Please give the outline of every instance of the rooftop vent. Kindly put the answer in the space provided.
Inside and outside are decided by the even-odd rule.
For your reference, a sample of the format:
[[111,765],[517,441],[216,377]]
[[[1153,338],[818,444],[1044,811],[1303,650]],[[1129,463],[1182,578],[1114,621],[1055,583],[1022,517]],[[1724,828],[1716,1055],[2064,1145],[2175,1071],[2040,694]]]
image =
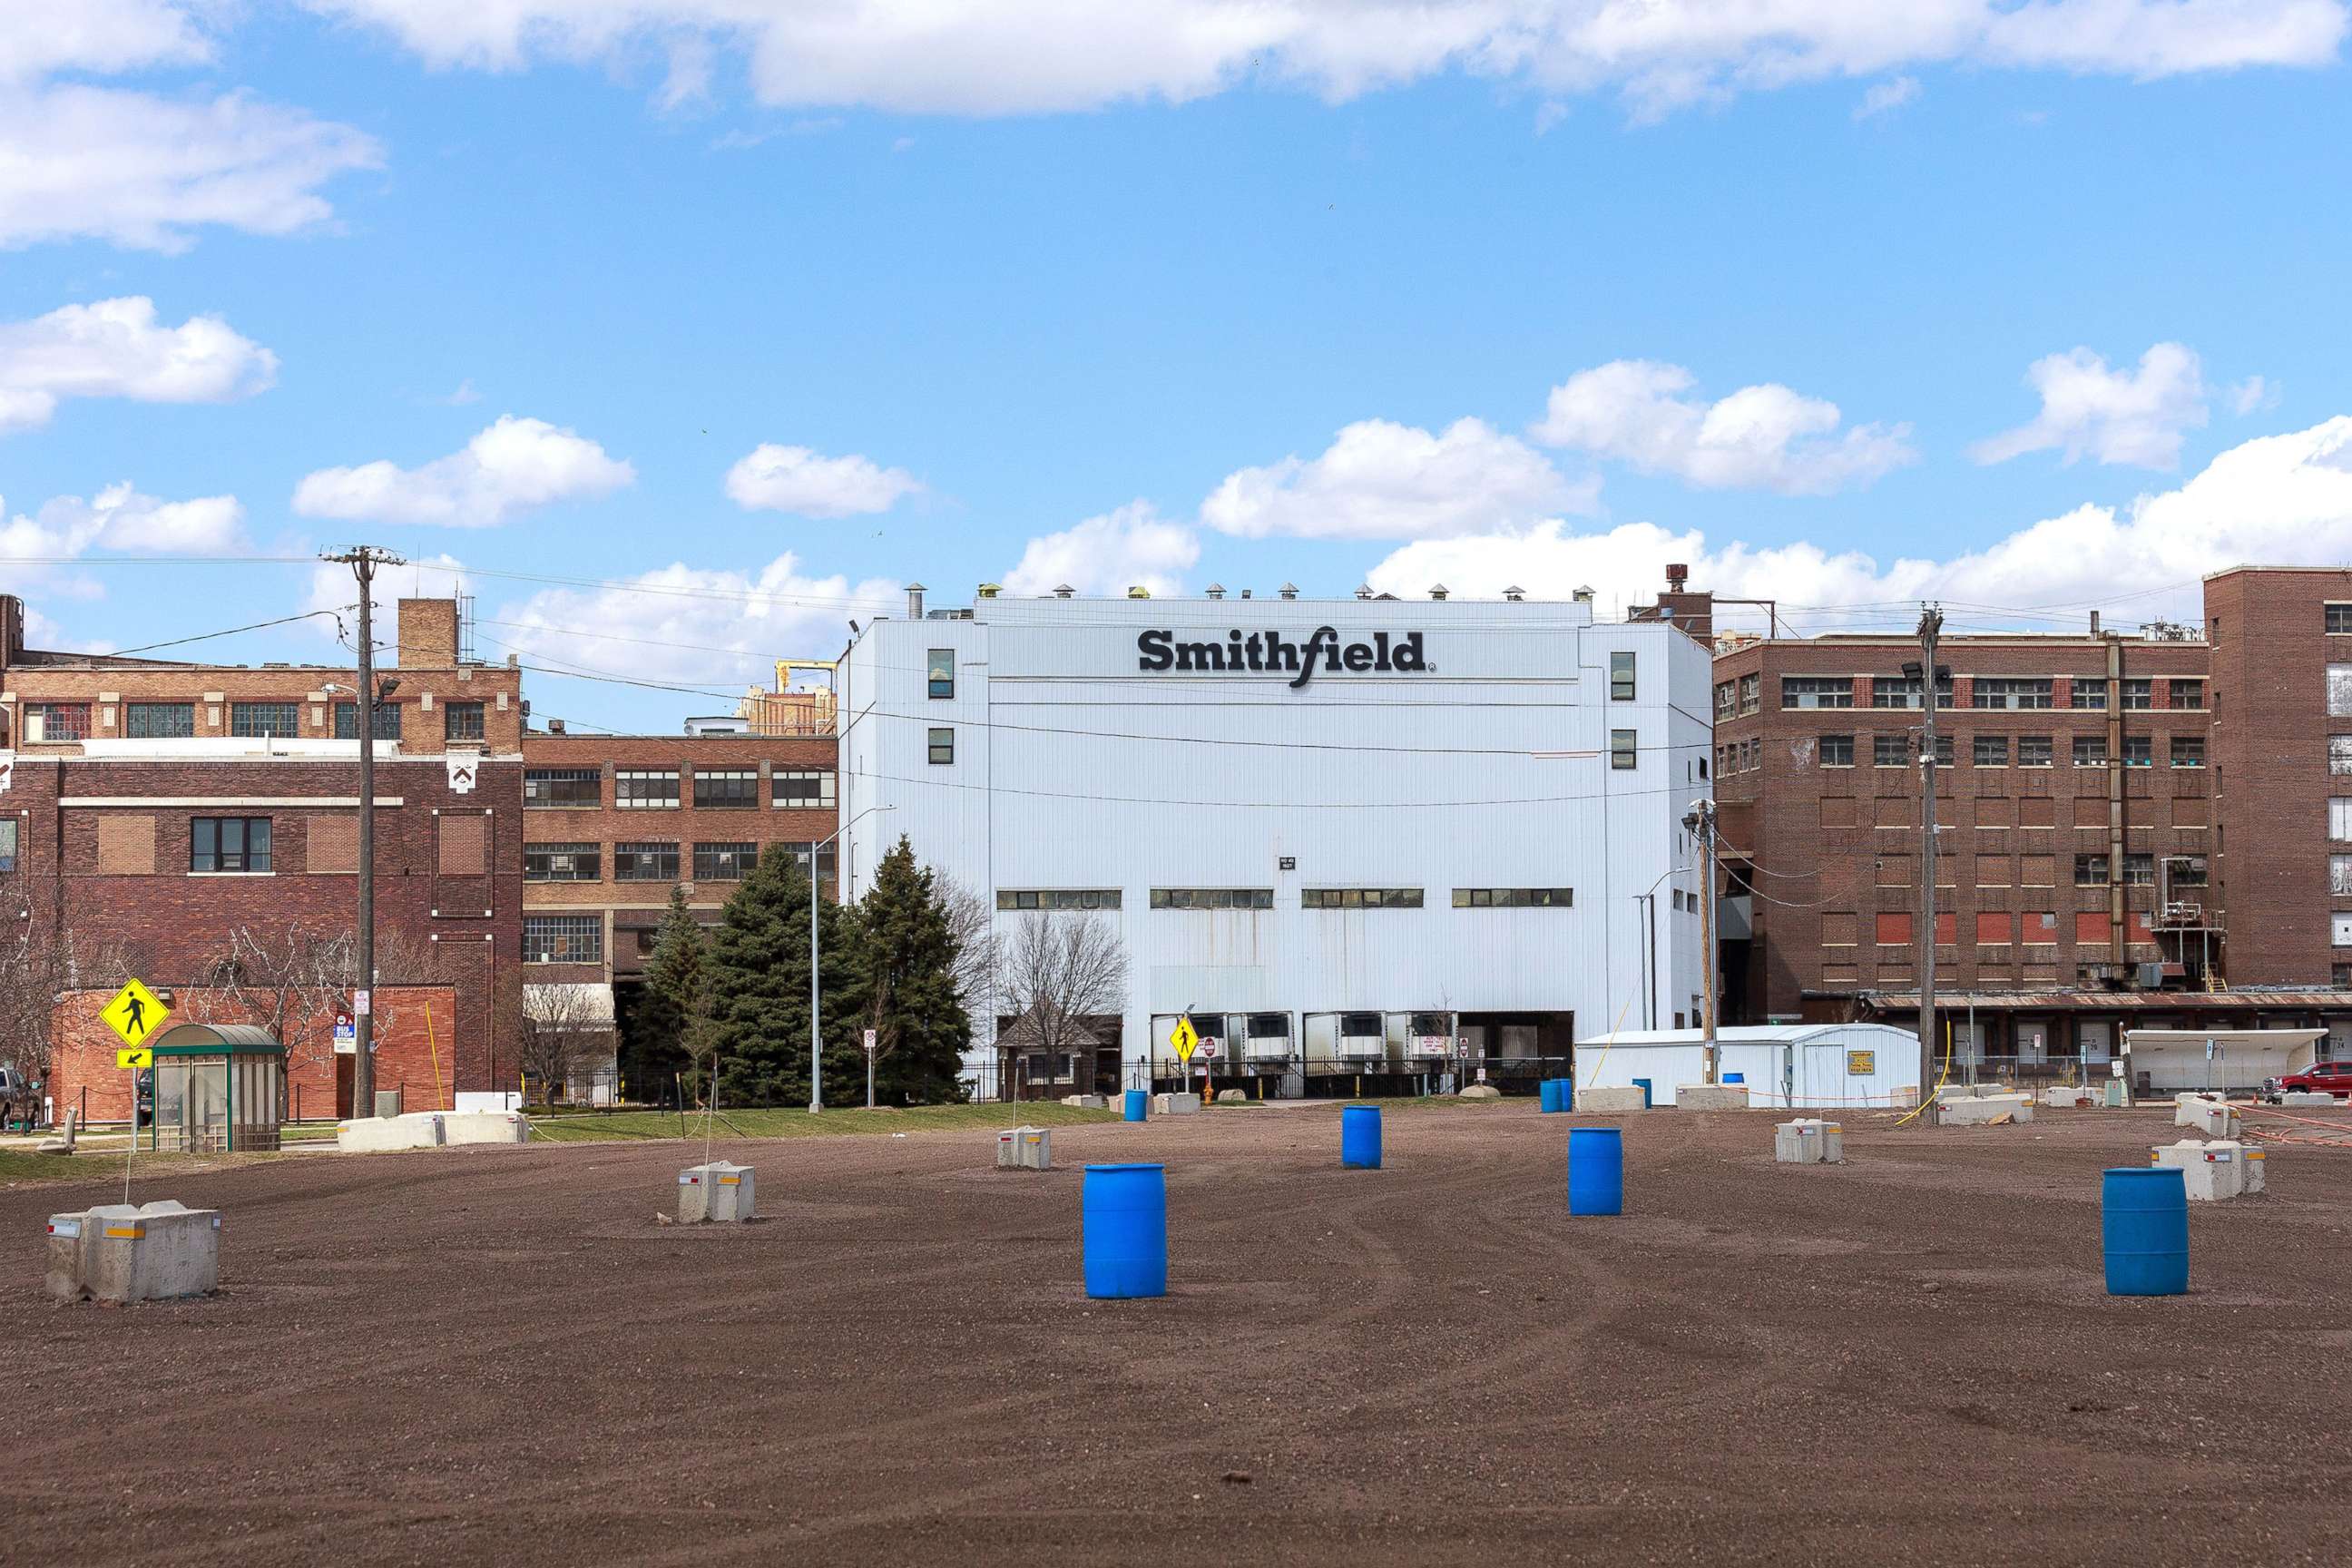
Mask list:
[[1128,587],[1127,595],[1130,600],[1146,600],[1151,597],[1150,590],[1146,585],[1138,584]]
[[982,599],[993,599],[1001,595],[1001,585],[993,583],[982,583],[977,586],[976,596]]
[[1065,584],[1056,586],[1053,591],[1053,596],[1061,599],[1070,599],[1074,595],[1075,590],[1071,585]]
[[1581,585],[1574,590],[1572,595],[1574,602],[1584,605],[1591,605],[1595,598],[1595,590],[1588,585]]
[[1689,569],[1686,563],[1668,563],[1665,568],[1665,576],[1670,591],[1681,592],[1687,583]]
[[924,584],[915,584],[907,585],[907,613],[909,619],[918,620],[924,618]]
[[551,718],[547,721],[547,732],[551,735],[562,735],[567,732],[566,720],[559,718]]
[[1245,588],[1240,591],[1240,597],[1244,600],[1249,600],[1253,597],[1252,590]]
[[1298,596],[1300,591],[1295,584],[1286,582],[1282,585],[1278,592],[1281,598],[1286,601],[1296,600]]
[[1369,584],[1361,584],[1354,592],[1354,597],[1360,601],[1367,601],[1372,598],[1372,591]]
[[1443,602],[1447,598],[1449,591],[1443,584],[1434,585],[1428,591],[1432,600]]
[[1206,597],[1212,600],[1223,600],[1225,595],[1225,590],[1221,584],[1212,584],[1205,590]]
[[1506,601],[1516,603],[1524,602],[1526,591],[1520,587],[1513,585],[1505,587],[1503,591]]

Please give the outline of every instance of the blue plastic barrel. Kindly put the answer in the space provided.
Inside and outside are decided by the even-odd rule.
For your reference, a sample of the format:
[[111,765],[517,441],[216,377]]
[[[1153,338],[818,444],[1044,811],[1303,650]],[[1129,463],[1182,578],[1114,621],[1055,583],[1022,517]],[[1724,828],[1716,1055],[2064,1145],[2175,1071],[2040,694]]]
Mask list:
[[1547,1079],[1539,1081],[1539,1113],[1554,1113],[1561,1109],[1559,1102],[1559,1079]]
[[2106,1287],[2110,1295],[2165,1295],[2187,1293],[2189,1280],[2188,1213],[2184,1174],[2179,1168],[2129,1167],[2105,1169],[2103,1179],[2102,1226]]
[[1615,1215],[1622,1213],[1622,1154],[1621,1131],[1614,1128],[1578,1128],[1570,1130],[1568,1147],[1568,1190],[1570,1213],[1573,1215]]
[[1744,1084],[1744,1074],[1737,1072],[1727,1072],[1722,1075],[1722,1081],[1727,1085],[1736,1085]]
[[1642,1103],[1644,1110],[1652,1109],[1654,1105],[1653,1079],[1646,1078],[1637,1078],[1630,1080],[1632,1085],[1641,1090],[1643,1098]]
[[1148,1120],[1149,1094],[1147,1090],[1131,1089],[1124,1092],[1124,1120],[1130,1122],[1141,1122]]
[[1343,1168],[1379,1169],[1381,1165],[1382,1124],[1380,1108],[1373,1106],[1349,1106],[1342,1109],[1341,1153]]
[[1082,1198],[1082,1249],[1086,1294],[1092,1299],[1164,1297],[1167,1286],[1166,1200],[1163,1165],[1155,1163],[1090,1164],[1085,1168]]

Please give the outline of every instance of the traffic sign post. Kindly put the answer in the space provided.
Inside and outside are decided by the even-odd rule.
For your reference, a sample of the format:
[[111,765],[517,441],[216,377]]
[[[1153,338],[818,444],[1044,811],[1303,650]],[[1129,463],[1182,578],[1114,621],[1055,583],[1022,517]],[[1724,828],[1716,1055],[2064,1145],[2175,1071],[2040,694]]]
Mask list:
[[143,983],[135,978],[128,981],[100,1012],[100,1016],[128,1047],[143,1047],[171,1012]]
[[866,1068],[866,1110],[876,1109],[875,1089],[875,1072],[878,1034],[873,1027],[863,1030],[863,1041]]

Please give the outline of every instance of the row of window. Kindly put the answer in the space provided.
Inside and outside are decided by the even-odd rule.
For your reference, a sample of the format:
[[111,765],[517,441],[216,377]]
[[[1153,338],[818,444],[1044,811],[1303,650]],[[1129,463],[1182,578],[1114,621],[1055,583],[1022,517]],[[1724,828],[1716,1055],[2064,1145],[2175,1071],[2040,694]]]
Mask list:
[[[1274,889],[1176,889],[1156,888],[1149,892],[1151,910],[1255,910],[1274,908]],[[1122,907],[1121,891],[1114,889],[1000,889],[995,901],[1000,910],[1117,910]],[[1302,889],[1299,907],[1309,910],[1423,909],[1425,889],[1420,888]],[[1574,897],[1571,888],[1467,889],[1452,889],[1452,905],[1456,908],[1573,907]]]
[[[26,703],[21,710],[22,737],[27,742],[84,741],[91,739],[91,703]],[[122,734],[131,739],[191,738],[195,734],[195,704],[187,702],[129,702],[122,705]],[[300,731],[299,702],[238,702],[229,703],[229,734],[245,738],[299,738]],[[478,701],[451,701],[441,704],[445,740],[478,742],[486,738],[486,704]],[[379,741],[401,740],[403,704],[383,701],[376,708],[374,732]],[[357,740],[359,731],[356,702],[334,703],[334,739]]]
[[[2048,735],[1978,734],[1970,739],[1969,760],[1975,767],[2048,768],[2055,763],[2054,739]],[[1916,762],[1918,737],[1897,731],[1870,736],[1874,767],[1908,767]],[[1856,737],[1850,732],[1818,736],[1816,759],[1822,767],[1851,767],[1856,764]],[[1761,743],[1753,738],[1717,747],[1718,772],[1729,774],[1760,766]],[[2200,734],[2169,737],[2165,755],[2169,767],[2195,769],[2206,766],[2206,738]],[[2105,767],[2111,761],[2105,734],[2086,734],[2071,737],[2071,762],[2076,767]],[[2121,761],[2126,767],[2153,767],[2157,758],[2154,736],[2126,735]],[[1957,737],[1939,734],[1936,740],[1937,765],[1948,768],[1958,765]]]
[[[2055,706],[2055,679],[1977,677],[1972,679],[1969,708],[1981,710],[2044,710]],[[1783,710],[1850,709],[1856,707],[1856,678],[1849,676],[1790,676],[1781,678]],[[1876,709],[1916,710],[1924,706],[1921,679],[1872,678],[1869,706]],[[1716,685],[1716,711],[1720,720],[1758,711],[1759,677],[1750,676]],[[2168,706],[2176,710],[2203,710],[2206,705],[2203,678],[2172,678],[2166,682]],[[2070,706],[2078,710],[2105,710],[2109,705],[2108,681],[2104,678],[2075,678],[2071,683]],[[2122,679],[2118,704],[2124,710],[2146,710],[2157,708],[2154,679]],[[1937,707],[1947,710],[1955,706],[1954,681],[1947,675],[1937,681]]]
[[[619,842],[610,846],[614,881],[676,882],[683,864],[690,863],[695,882],[741,880],[756,864],[763,847],[753,842],[694,843],[689,862],[682,859],[681,845],[677,841]],[[530,843],[524,846],[524,879],[528,882],[594,882],[602,880],[604,844],[583,843]],[[836,864],[835,848],[829,845],[816,858],[819,879],[834,877]],[[810,843],[803,841],[784,844],[804,871],[810,861]]]
[[[1973,940],[1978,946],[2056,945],[2060,939],[2060,917],[2055,911],[1979,911],[1972,919]],[[1882,911],[1875,914],[1871,934],[1874,946],[1908,947],[1916,943],[1917,925],[1909,911]],[[2084,910],[2074,913],[2074,941],[2079,944],[2105,945],[2113,928],[2107,910]],[[1853,915],[1845,915],[1825,922],[1822,945],[1830,949],[1860,945],[1860,929]],[[1958,945],[1959,927],[1958,916],[1948,912],[1937,915],[1937,940],[1939,945]],[[2155,940],[2144,914],[2132,910],[2126,924],[2128,940],[2144,943]]]
[[[538,808],[594,808],[603,806],[603,770],[593,767],[525,769],[524,805]],[[616,809],[679,810],[686,797],[683,773],[678,768],[614,768],[614,805]],[[760,805],[758,769],[696,769],[691,775],[691,799],[695,809],[754,809]],[[835,804],[835,775],[832,771],[776,769],[772,772],[771,801],[777,809],[831,809]]]

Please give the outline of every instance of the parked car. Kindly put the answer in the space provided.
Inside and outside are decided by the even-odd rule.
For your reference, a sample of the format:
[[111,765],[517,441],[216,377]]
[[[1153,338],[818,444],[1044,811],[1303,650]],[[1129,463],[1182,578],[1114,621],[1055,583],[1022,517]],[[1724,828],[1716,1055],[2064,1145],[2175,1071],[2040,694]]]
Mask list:
[[2263,1098],[2274,1102],[2287,1092],[2326,1092],[2340,1100],[2352,1099],[2352,1060],[2317,1062],[2305,1070],[2281,1078],[2265,1079]]

